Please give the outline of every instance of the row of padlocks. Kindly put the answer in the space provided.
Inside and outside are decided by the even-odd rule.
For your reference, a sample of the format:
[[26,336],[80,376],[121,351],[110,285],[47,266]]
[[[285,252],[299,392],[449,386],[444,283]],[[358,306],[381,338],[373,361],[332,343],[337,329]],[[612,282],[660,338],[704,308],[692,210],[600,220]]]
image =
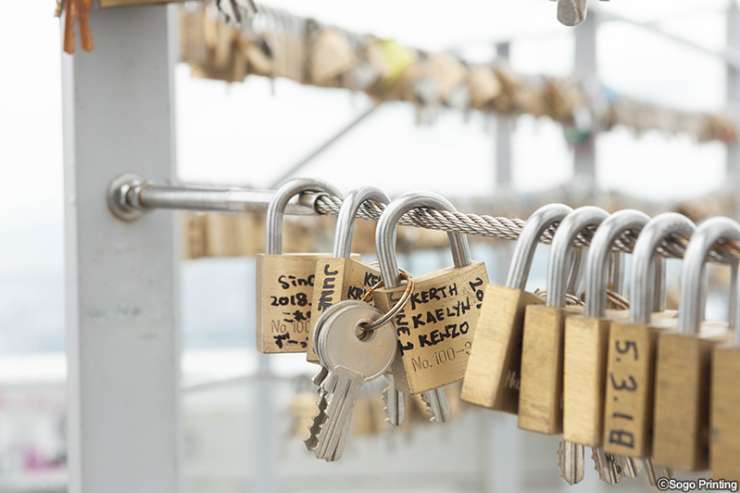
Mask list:
[[[334,187],[314,180],[295,179],[278,189],[267,211],[267,253],[257,258],[258,295],[257,346],[264,353],[306,352],[307,360],[322,366],[314,381],[318,390],[316,413],[305,445],[319,458],[331,461],[340,458],[352,422],[352,408],[364,383],[384,378],[389,382],[383,394],[387,419],[395,426],[405,421],[405,394],[419,394],[436,422],[444,423],[450,415],[444,386],[463,380],[462,399],[468,403],[517,415],[520,429],[562,436],[558,452],[562,477],[572,485],[583,479],[585,448],[590,448],[600,478],[611,484],[644,472],[653,486],[676,472],[711,470],[714,479],[740,479],[740,340],[731,341],[735,321],[737,257],[733,255],[731,242],[740,241],[740,223],[719,216],[696,225],[679,213],[664,213],[651,218],[635,209],[609,213],[594,206],[573,209],[561,204],[549,204],[532,213],[518,237],[505,285],[489,284],[485,264],[473,261],[465,234],[448,232],[454,266],[422,276],[412,276],[398,268],[395,249],[397,227],[403,216],[421,208],[456,212],[445,198],[431,193],[407,193],[392,201],[379,189],[364,186],[345,195],[338,218],[332,254],[283,254],[281,247],[283,210],[294,196],[304,192],[321,192],[342,197]],[[710,259],[729,265],[733,272],[729,324],[704,323],[703,281],[706,262]],[[368,200],[385,206],[376,228],[377,264],[368,265],[350,252],[354,217]],[[664,252],[667,240],[682,246],[681,296],[677,312],[665,308]],[[545,290],[532,293],[525,290],[535,250],[544,234],[553,232]],[[609,288],[609,272],[619,272],[620,255],[615,246],[626,242],[632,245],[629,303]],[[590,238],[588,250],[580,247]]]

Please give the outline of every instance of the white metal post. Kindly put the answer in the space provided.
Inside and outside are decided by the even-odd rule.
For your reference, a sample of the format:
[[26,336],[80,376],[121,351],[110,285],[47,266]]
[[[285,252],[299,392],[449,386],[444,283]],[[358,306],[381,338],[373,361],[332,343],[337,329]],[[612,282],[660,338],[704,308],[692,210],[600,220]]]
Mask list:
[[[597,35],[598,23],[597,12],[591,11],[584,22],[574,30],[575,42],[574,67],[575,75],[588,83],[597,77]],[[574,177],[577,183],[590,190],[594,190],[597,178],[596,173],[596,133],[588,141],[575,146],[574,157]]]
[[[511,187],[512,181],[512,144],[513,124],[512,117],[500,115],[496,117],[495,132],[495,150],[496,186],[507,190]],[[510,42],[504,42],[496,45],[496,53],[498,61],[509,62],[510,56]]]
[[[486,441],[483,445],[485,462],[480,464],[483,485],[481,490],[487,493],[515,491],[522,491],[523,479],[526,473],[522,468],[524,464],[522,457],[524,452],[522,441],[514,420],[509,416],[488,411],[481,411],[482,436]],[[514,117],[504,116],[497,116],[495,123],[495,146],[494,163],[496,176],[493,194],[501,190],[508,194],[513,186],[512,141],[514,129]],[[504,283],[511,254],[511,244],[498,242],[494,254],[495,266],[491,282]],[[496,61],[509,63],[511,54],[511,45],[509,41],[496,44]]]
[[150,214],[130,224],[114,218],[107,208],[105,192],[111,179],[126,171],[167,180],[175,177],[173,74],[176,43],[176,12],[160,5],[97,10],[91,14],[96,49],[91,53],[78,52],[75,56],[63,55],[63,97],[64,131],[67,361],[68,367],[69,475],[70,493],[173,493],[178,490],[179,396],[178,278],[176,265],[175,224],[172,214]]
[[[740,70],[732,64],[728,63],[726,66],[726,92],[727,110],[732,117],[736,119],[740,116]],[[733,52],[740,52],[740,8],[736,0],[733,0],[729,3],[726,15],[726,49]],[[726,173],[730,179],[729,183],[736,184],[740,182],[740,146],[736,143],[727,144],[726,165]],[[740,211],[735,211],[736,215]]]

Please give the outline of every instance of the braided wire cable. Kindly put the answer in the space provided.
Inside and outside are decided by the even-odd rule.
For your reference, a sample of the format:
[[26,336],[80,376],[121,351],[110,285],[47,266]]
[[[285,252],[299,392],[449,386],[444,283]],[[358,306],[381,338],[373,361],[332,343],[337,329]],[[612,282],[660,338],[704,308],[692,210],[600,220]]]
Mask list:
[[[513,218],[421,208],[417,208],[405,214],[399,224],[448,232],[454,232],[505,240],[517,240],[526,220]],[[314,210],[321,215],[338,215],[342,202],[341,198],[320,193],[313,202]],[[740,246],[728,243],[716,245],[709,256],[712,261],[725,263],[740,260]],[[658,247],[658,254],[668,258],[682,258],[686,249],[687,240],[677,237],[669,237]],[[384,209],[384,205],[373,201],[366,201],[359,209],[357,216],[369,220],[378,221]],[[614,244],[614,251],[632,253],[638,234],[627,230]],[[575,241],[575,246],[588,246],[596,228],[592,228],[579,235]],[[557,225],[554,225],[541,236],[540,241],[546,244],[551,243]]]

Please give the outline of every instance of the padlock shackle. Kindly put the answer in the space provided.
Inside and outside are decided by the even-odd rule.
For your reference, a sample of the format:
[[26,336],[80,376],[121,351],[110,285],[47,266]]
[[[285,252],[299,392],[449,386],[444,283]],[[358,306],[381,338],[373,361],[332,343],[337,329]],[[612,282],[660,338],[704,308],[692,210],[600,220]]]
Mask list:
[[565,305],[565,297],[568,286],[567,278],[570,254],[575,238],[586,228],[597,226],[608,217],[608,213],[603,209],[592,206],[584,206],[573,211],[562,220],[556,232],[551,247],[548,268],[546,306],[561,307]]
[[694,231],[695,227],[693,222],[685,216],[674,212],[668,212],[656,216],[647,223],[643,228],[634,247],[632,260],[630,318],[633,323],[648,324],[652,313],[656,307],[656,276],[659,280],[663,276],[662,271],[661,259],[655,257],[659,245],[670,235],[690,238]]
[[366,201],[371,200],[388,206],[390,199],[386,194],[378,188],[370,186],[366,186],[355,189],[349,192],[345,197],[337,217],[334,241],[333,256],[347,258],[351,256],[352,239],[354,228],[355,219],[359,209]]
[[289,201],[296,195],[306,192],[326,193],[335,196],[342,197],[341,192],[333,186],[324,182],[318,180],[306,178],[296,178],[287,181],[275,192],[268,206],[266,217],[266,254],[271,255],[277,255],[282,254],[283,240],[283,223],[284,213]]
[[[681,278],[682,284],[677,326],[679,332],[686,334],[698,334],[704,313],[703,305],[704,275],[707,256],[716,243],[722,241],[740,241],[740,224],[728,217],[715,217],[706,220],[698,225],[687,247],[682,265]],[[738,319],[731,315],[730,321],[733,325]],[[731,289],[733,297],[738,293],[733,286]],[[730,301],[730,306],[737,308],[737,304]],[[733,272],[733,278],[737,277]]]
[[543,233],[554,224],[561,222],[573,209],[563,204],[549,204],[539,208],[530,215],[520,233],[513,251],[505,286],[511,288],[525,290],[534,255],[540,239]]
[[627,231],[638,233],[650,219],[645,213],[635,210],[625,209],[612,214],[601,223],[592,239],[588,252],[585,271],[586,284],[585,293],[585,303],[584,314],[589,317],[602,318],[605,314],[607,300],[608,278],[608,262],[613,244],[618,239]]
[[[457,212],[452,203],[442,196],[431,192],[410,192],[399,197],[390,202],[379,219],[376,229],[376,247],[382,280],[386,288],[394,288],[400,286],[400,270],[397,262],[396,253],[397,226],[403,215],[414,209],[424,207],[431,209]],[[463,267],[471,263],[471,255],[468,240],[466,234],[455,232],[448,232],[453,261],[456,267]]]

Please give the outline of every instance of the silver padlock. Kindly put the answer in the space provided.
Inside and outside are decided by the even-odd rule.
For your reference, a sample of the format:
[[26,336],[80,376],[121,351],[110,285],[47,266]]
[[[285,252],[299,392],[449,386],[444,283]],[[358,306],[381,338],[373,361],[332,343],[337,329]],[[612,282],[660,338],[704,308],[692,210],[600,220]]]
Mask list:
[[[443,386],[463,379],[475,327],[488,278],[483,262],[472,262],[467,237],[461,233],[449,232],[449,237],[454,266],[449,268],[414,279],[415,288],[408,303],[394,319],[399,341],[399,355],[392,370],[397,391],[421,395],[436,422],[446,422],[449,416],[449,409]],[[392,201],[381,216],[376,229],[376,247],[384,288],[375,292],[376,305],[382,311],[388,312],[401,297],[401,274],[396,257],[396,227],[404,214],[418,208],[425,208],[455,212],[454,206],[442,196],[430,193],[408,193]]]

